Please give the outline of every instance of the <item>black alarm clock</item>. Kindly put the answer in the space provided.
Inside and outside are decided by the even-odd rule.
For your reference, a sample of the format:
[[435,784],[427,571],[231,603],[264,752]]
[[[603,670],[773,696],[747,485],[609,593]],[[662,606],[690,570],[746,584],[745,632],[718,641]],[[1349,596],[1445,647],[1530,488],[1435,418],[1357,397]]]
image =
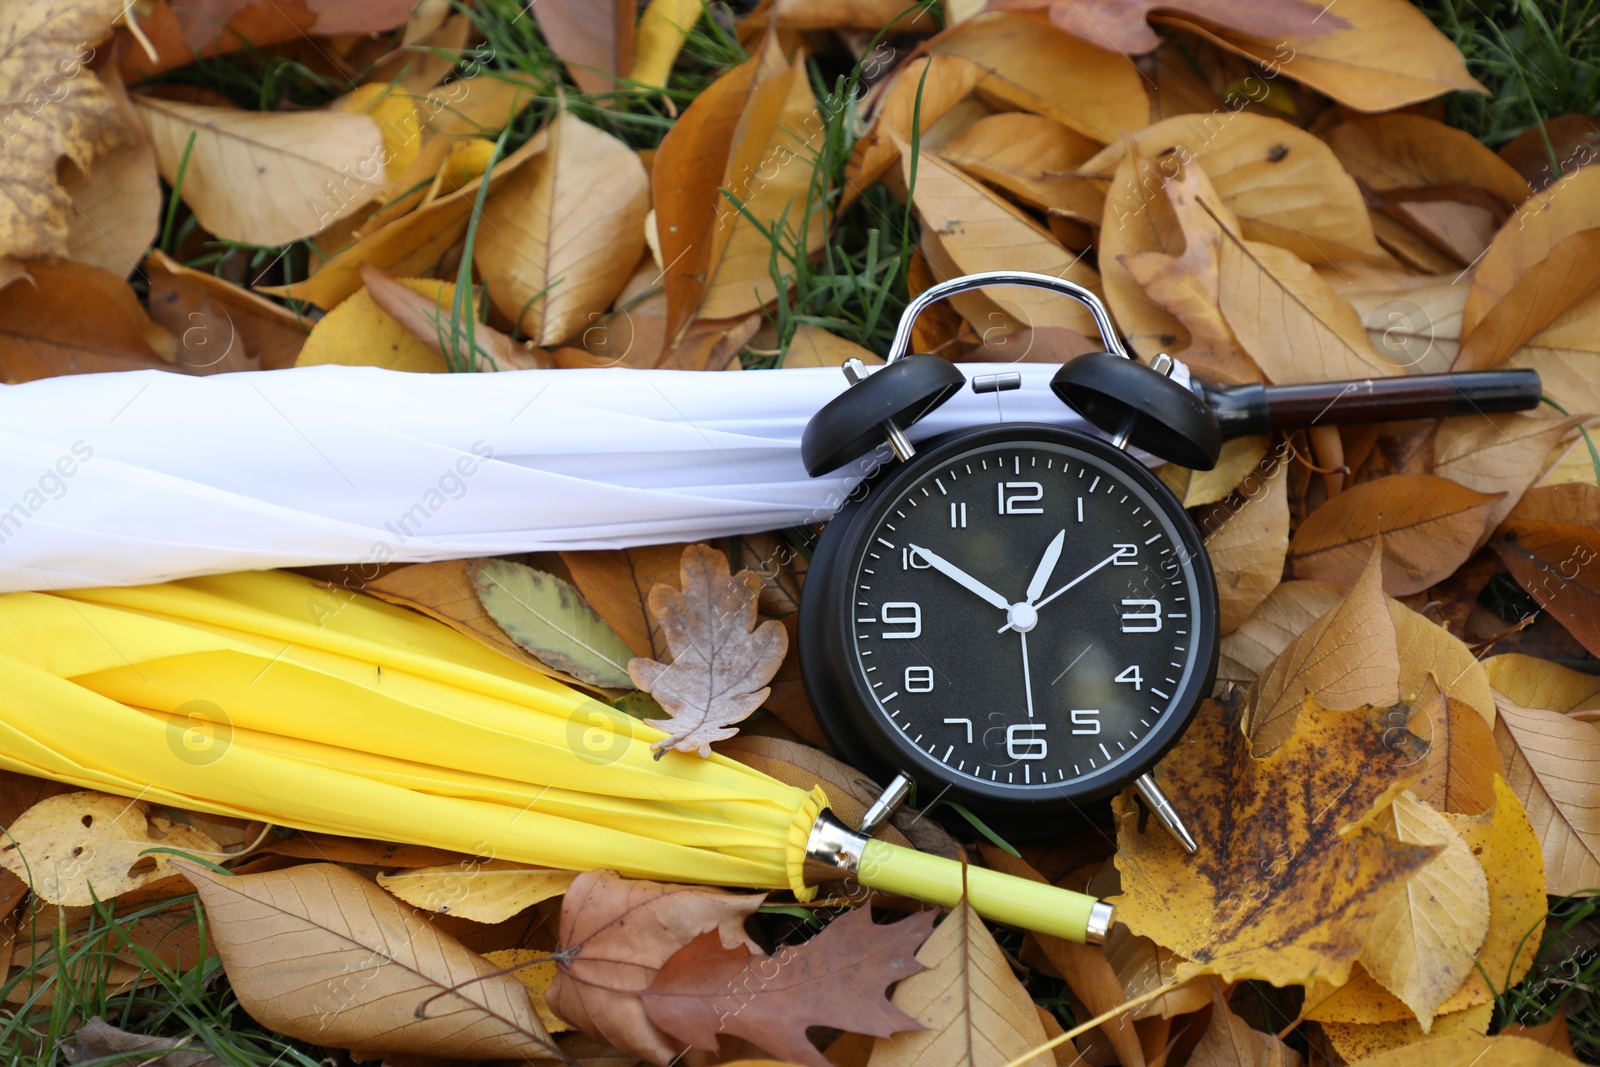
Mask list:
[[[994,271],[932,286],[907,307],[884,368],[845,367],[851,386],[810,420],[802,440],[802,456],[812,477],[837,469],[888,441],[900,463],[880,468],[867,491],[831,519],[812,554],[799,621],[799,651],[805,685],[823,730],[844,759],[886,781],[899,775],[918,784],[920,801],[955,800],[1016,838],[1049,833],[1072,811],[1134,783],[1159,817],[1192,852],[1195,842],[1147,772],[1178,738],[1213,685],[1219,644],[1217,593],[1202,537],[1180,503],[1129,447],[1201,470],[1214,467],[1222,441],[1218,420],[1201,397],[1169,377],[1170,359],[1148,367],[1128,357],[1097,298],[1072,282],[1043,275]],[[934,355],[906,355],[912,322],[923,307],[954,293],[996,283],[1050,288],[1083,302],[1095,317],[1108,352],[1076,358],[1055,376],[1053,391],[1111,438],[1045,424],[1000,424],[956,431],[913,448],[902,431],[968,384],[959,369]]]

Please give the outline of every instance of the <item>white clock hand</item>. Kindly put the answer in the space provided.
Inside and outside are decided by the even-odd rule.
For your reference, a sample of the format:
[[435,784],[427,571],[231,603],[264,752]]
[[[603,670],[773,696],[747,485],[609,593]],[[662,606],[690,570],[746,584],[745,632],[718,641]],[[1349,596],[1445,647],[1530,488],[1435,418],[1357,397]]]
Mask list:
[[[1037,603],[1031,606],[1036,609],[1044,606],[1086,579],[1116,559],[1119,553],[1113,553],[1060,588],[1056,590]],[[1011,628],[1013,624],[1009,621],[996,632],[1002,633]]]
[[1027,706],[1027,714],[1030,719],[1034,716],[1034,708],[1031,690],[1031,682],[1026,635],[1026,631],[1018,631],[1021,640],[1023,673]]
[[909,543],[908,548],[910,552],[918,554],[936,570],[945,575],[994,606],[1004,610],[1009,610],[1011,602],[975,578],[931,551]]
[[1053,572],[1059,560],[1064,546],[1065,531],[1063,528],[1050,543],[1035,571],[1027,589],[1027,602],[1032,604],[1038,600],[1049,577]]

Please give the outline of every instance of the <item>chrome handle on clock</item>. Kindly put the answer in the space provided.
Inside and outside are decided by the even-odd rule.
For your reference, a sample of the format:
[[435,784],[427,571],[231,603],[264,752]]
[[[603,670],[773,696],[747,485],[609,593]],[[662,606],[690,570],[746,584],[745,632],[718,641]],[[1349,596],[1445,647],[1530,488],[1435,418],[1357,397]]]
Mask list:
[[1123,345],[1108,312],[1093,292],[1074,282],[1048,275],[1022,271],[990,271],[963,276],[933,285],[910,301],[903,313],[885,359],[885,363],[893,363],[907,355],[910,347],[912,330],[916,318],[931,305],[952,295],[996,285],[1016,285],[1051,290],[1075,299],[1086,307],[1093,317],[1107,352],[1127,358],[1132,358]]

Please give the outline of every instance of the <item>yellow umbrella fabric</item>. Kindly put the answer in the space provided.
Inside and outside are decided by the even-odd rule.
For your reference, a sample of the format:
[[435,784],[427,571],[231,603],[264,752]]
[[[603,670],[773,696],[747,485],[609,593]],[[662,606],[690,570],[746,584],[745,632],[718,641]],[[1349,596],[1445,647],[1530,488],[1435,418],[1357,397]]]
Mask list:
[[282,572],[246,572],[149,586],[0,595],[0,767],[167,805],[332,833],[432,845],[476,855],[578,870],[605,867],[645,879],[791,890],[804,899],[812,894],[802,875],[807,836],[827,800],[821,789],[799,790],[728,759],[669,752],[658,762],[649,749],[661,732],[509,659],[438,622],[365,596]]

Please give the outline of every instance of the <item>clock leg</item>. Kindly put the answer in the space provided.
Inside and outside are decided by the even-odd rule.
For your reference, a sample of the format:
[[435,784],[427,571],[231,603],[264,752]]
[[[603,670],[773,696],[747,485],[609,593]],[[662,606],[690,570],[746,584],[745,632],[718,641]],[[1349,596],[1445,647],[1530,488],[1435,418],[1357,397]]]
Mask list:
[[1134,785],[1141,796],[1162,824],[1189,854],[1198,852],[1198,845],[1169,800],[1149,773],[1139,776]]

